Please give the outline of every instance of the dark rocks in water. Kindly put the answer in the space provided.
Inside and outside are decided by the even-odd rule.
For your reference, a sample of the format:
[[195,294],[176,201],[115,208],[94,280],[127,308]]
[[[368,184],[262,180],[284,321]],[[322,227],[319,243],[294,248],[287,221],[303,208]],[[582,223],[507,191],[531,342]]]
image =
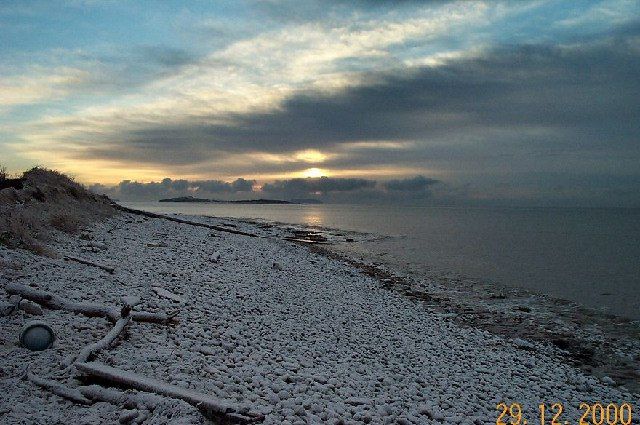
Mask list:
[[291,229],[292,236],[285,237],[284,239],[292,241],[301,242],[312,244],[319,244],[328,243],[328,239],[321,234],[316,232],[304,230],[297,230]]

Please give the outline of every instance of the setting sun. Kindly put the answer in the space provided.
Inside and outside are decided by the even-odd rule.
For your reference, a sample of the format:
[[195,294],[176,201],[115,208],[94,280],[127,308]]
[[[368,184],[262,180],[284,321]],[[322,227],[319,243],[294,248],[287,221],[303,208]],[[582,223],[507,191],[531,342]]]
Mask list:
[[303,171],[303,177],[317,178],[320,177],[325,176],[328,174],[324,170],[317,168],[313,167],[315,168],[310,168]]

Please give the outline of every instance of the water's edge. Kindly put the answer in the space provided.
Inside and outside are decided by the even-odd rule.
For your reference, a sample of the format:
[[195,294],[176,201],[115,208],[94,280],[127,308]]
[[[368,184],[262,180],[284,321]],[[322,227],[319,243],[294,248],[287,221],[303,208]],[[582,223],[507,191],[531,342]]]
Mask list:
[[[350,245],[359,243],[354,238],[353,242],[321,244],[297,241],[289,241],[312,251],[352,265],[363,273],[375,278],[387,289],[401,293],[422,304],[428,312],[447,317],[461,325],[480,329],[511,339],[517,348],[525,350],[543,350],[579,368],[587,373],[606,380],[612,379],[616,384],[640,394],[640,322],[580,306],[574,302],[535,293],[524,289],[483,282],[452,272],[447,273],[412,270],[398,264],[387,263],[377,255],[360,250],[356,256]],[[341,230],[302,225],[234,218],[225,218],[231,222],[253,226],[261,229],[270,228],[281,238],[292,236],[292,231],[296,231],[298,240],[305,230],[310,234],[330,236],[354,234],[358,232],[345,232]]]

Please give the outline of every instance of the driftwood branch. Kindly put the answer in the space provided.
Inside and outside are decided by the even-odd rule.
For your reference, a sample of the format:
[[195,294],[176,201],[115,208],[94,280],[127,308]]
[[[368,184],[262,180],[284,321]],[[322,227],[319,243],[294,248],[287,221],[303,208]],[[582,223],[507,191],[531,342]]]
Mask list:
[[70,256],[64,256],[64,260],[69,261],[77,262],[78,263],[95,267],[103,270],[111,274],[115,273],[115,268],[107,266],[100,264],[92,262],[91,261],[79,258]]
[[[102,317],[116,323],[122,316],[121,310],[94,303],[78,302],[71,301],[46,291],[35,289],[11,281],[5,288],[8,293],[12,295],[17,295],[53,310],[64,310],[90,317]],[[130,312],[131,320],[138,322],[146,322],[164,324],[168,324],[174,322],[177,314],[173,314],[142,312]]]
[[113,207],[119,210],[129,213],[143,216],[151,218],[158,218],[183,224],[207,228],[213,230],[252,237],[259,237],[255,234],[226,228],[219,226],[203,223],[196,222],[160,214],[143,211],[130,208],[114,203],[112,203]]
[[166,383],[102,364],[93,362],[87,363],[77,363],[76,367],[86,375],[101,379],[116,385],[153,393],[183,400],[198,408],[203,415],[210,419],[219,421],[223,423],[237,423],[241,424],[257,422],[264,419],[262,415],[248,413],[247,409],[236,408],[222,401],[211,398],[201,393]]
[[72,402],[83,405],[90,405],[96,402],[106,402],[111,404],[128,408],[138,407],[141,403],[147,408],[153,410],[160,404],[167,400],[163,397],[155,394],[141,393],[128,394],[117,390],[102,387],[98,385],[80,386],[76,388],[70,388],[59,382],[40,377],[28,371],[26,376],[28,380],[38,386]]
[[108,347],[119,336],[131,319],[128,315],[127,316],[120,318],[109,332],[100,340],[87,346],[81,350],[74,363],[85,362],[94,354]]
[[154,394],[142,392],[138,393],[126,393],[115,389],[102,387],[103,386],[92,384],[94,385],[80,386],[77,389],[83,396],[93,401],[100,401],[128,408],[136,407],[142,404],[147,408],[153,410],[160,404],[166,402],[167,398]]
[[28,371],[27,374],[27,379],[36,385],[41,387],[61,397],[83,405],[89,405],[93,403],[91,400],[86,397],[77,389],[67,387],[56,381],[51,380],[39,377]]

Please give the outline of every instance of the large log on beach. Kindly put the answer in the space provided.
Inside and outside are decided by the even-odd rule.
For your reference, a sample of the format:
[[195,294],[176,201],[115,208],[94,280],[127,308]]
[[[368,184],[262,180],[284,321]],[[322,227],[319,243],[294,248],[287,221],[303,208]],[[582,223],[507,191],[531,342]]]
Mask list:
[[219,226],[187,220],[175,217],[133,209],[114,203],[113,202],[113,207],[117,209],[131,214],[144,216],[151,218],[157,218],[198,227],[202,227],[218,231],[241,235],[251,237],[258,237],[256,234],[245,232],[238,230],[230,229]]
[[28,371],[26,377],[31,382],[38,386],[47,390],[61,397],[82,405],[89,405],[93,403],[93,401],[84,396],[77,388],[70,388],[58,382],[44,378],[42,378]]
[[226,423],[254,423],[264,419],[261,415],[249,413],[244,409],[234,407],[223,401],[217,400],[201,393],[157,380],[95,362],[76,363],[77,369],[88,376],[97,378],[115,385],[153,393],[178,399],[185,401],[199,409],[203,415],[210,419]]
[[87,260],[80,258],[69,256],[64,256],[64,260],[76,262],[82,264],[87,265],[98,268],[112,274],[115,272],[115,268],[107,266],[100,264]]
[[[12,295],[17,295],[53,310],[63,310],[90,317],[102,317],[116,323],[122,316],[121,309],[107,306],[95,303],[81,302],[75,302],[49,292],[29,287],[11,281],[5,288],[6,292]],[[131,320],[139,322],[147,322],[165,324],[171,323],[175,321],[175,315],[171,315],[163,313],[137,312],[130,312]]]

